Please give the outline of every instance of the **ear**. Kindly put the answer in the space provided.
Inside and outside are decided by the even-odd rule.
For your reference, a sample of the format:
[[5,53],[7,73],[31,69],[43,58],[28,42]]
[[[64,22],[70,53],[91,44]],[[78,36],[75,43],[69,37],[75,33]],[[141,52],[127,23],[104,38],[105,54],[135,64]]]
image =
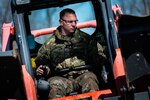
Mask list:
[[61,27],[63,23],[61,19],[59,19],[59,23]]

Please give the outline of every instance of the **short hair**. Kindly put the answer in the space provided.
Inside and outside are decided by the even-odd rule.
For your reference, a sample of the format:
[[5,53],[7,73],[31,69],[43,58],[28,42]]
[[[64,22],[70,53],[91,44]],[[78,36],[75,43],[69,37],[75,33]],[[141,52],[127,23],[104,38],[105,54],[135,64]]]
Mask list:
[[60,13],[59,17],[60,17],[61,20],[62,18],[66,13],[75,14],[76,15],[75,11],[69,8],[65,8],[67,9],[63,9]]

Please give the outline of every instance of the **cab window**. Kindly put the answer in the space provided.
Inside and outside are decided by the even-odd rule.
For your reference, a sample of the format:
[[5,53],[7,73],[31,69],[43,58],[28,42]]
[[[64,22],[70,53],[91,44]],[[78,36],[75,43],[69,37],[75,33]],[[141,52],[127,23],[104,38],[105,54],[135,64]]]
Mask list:
[[[29,17],[30,24],[31,30],[37,30],[46,28],[50,28],[59,26],[59,13],[62,9],[66,8],[70,8],[74,10],[75,10],[78,20],[78,23],[83,23],[88,21],[95,20],[95,16],[93,7],[91,2],[89,1],[87,2],[78,3],[74,4],[68,5],[61,7],[56,7],[45,9],[43,9],[32,11],[30,16]],[[41,44],[43,44],[45,41],[46,40],[51,36],[49,33],[48,35],[40,36],[37,37],[36,36],[35,41]],[[81,30],[91,35],[95,32],[95,28],[90,27],[88,28],[82,28]]]

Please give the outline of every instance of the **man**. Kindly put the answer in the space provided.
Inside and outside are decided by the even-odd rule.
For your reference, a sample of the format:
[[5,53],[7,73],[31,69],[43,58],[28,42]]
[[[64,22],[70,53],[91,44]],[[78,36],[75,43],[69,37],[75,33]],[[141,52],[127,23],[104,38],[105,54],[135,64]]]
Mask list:
[[[87,65],[91,65],[96,70],[98,69],[95,67],[100,67],[105,63],[106,59],[106,57],[103,52],[103,49],[100,44],[95,41],[91,36],[81,31],[76,27],[77,23],[77,17],[75,13],[72,9],[67,8],[67,9],[62,10],[60,13],[60,20],[59,18],[60,25],[54,32],[54,33],[42,46],[39,50],[38,54],[35,61],[37,66],[36,73],[38,77],[42,76],[45,73],[44,70],[46,70],[46,73],[45,78],[48,79],[49,85],[50,85],[49,98],[55,98],[62,97],[76,90],[81,91],[82,93],[95,91],[99,90],[99,84],[98,80],[96,76],[93,72],[88,69],[86,69]],[[77,68],[78,66],[79,70],[71,70],[61,74],[57,73],[56,72],[63,69],[68,68],[72,69]],[[80,66],[85,66],[85,70],[84,68],[80,69]],[[43,71],[43,67],[45,67],[45,68]]]

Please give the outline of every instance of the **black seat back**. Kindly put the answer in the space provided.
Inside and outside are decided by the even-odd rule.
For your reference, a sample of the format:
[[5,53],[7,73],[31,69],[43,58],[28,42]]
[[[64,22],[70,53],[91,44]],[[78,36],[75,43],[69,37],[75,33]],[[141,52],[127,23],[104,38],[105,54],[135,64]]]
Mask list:
[[150,16],[140,17],[125,15],[124,15],[120,17],[119,24],[119,32],[118,30],[119,40],[121,41],[119,41],[121,49],[122,54],[126,61],[127,58],[128,60],[128,57],[132,54],[136,52],[141,52],[149,63],[150,63],[150,49],[149,45],[150,41]]
[[127,73],[127,79],[129,83],[143,76],[148,74],[149,71],[150,73],[150,65],[149,67],[150,61],[150,49],[149,45],[150,41],[150,16],[139,17],[126,15],[122,15],[120,18],[119,23],[119,28],[118,33],[119,43],[121,50],[122,55],[125,61],[125,66]]

